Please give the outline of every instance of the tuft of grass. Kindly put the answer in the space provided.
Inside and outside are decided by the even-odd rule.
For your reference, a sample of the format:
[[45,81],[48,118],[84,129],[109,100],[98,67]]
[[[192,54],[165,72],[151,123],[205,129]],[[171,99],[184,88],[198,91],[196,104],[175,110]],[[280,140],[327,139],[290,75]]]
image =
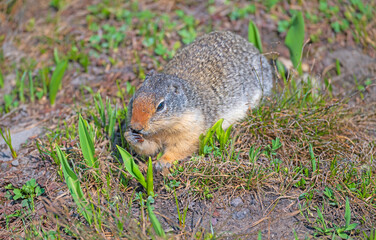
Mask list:
[[12,158],[15,159],[17,158],[17,154],[15,150],[12,145],[10,130],[11,129],[4,129],[0,128],[0,134],[5,142],[7,146],[8,146],[11,152]]
[[224,150],[225,147],[229,140],[230,135],[232,127],[232,125],[230,126],[225,130],[222,127],[223,119],[219,119],[213,126],[207,130],[206,134],[201,134],[199,140],[200,138],[199,147],[199,154],[201,155],[205,153],[205,147],[208,146],[214,148],[216,140],[220,145],[220,150]]

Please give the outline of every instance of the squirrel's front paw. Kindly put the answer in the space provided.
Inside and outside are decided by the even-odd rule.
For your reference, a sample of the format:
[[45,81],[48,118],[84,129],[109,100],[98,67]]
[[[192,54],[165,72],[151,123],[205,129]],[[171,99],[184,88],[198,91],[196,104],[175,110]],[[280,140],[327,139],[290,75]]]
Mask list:
[[130,131],[128,131],[124,133],[124,136],[126,140],[132,144],[135,144],[144,142],[144,138],[139,134],[134,133]]
[[174,160],[174,159],[167,156],[168,155],[163,155],[154,165],[154,169],[158,172],[162,172],[163,175],[167,175],[169,172],[169,168],[171,167]]
[[154,169],[158,172],[165,172],[167,170],[172,166],[171,163],[162,161],[156,161],[158,162],[154,163]]

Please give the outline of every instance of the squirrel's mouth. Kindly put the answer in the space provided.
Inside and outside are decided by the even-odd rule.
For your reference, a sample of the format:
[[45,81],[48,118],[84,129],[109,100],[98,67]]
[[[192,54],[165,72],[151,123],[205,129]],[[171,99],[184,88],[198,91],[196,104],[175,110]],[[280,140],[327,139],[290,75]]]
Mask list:
[[130,131],[132,136],[134,139],[136,141],[140,143],[144,142],[144,138],[142,134],[140,132],[133,129],[131,129],[131,131]]

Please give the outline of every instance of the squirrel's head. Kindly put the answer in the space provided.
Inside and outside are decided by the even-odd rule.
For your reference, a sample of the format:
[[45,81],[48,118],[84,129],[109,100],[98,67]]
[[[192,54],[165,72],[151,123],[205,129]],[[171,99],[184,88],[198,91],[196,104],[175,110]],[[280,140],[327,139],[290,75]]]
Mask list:
[[179,122],[179,116],[185,112],[187,105],[187,98],[184,89],[184,80],[171,75],[151,72],[147,75],[143,84],[136,92],[129,104],[129,129],[134,133],[141,134],[145,136],[162,131],[169,131],[175,123]]

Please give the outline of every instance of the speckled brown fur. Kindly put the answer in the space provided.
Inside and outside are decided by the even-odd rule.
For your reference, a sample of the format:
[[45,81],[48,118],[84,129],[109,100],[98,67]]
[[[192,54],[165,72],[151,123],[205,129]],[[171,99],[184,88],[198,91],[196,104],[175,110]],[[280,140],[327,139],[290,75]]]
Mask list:
[[254,46],[241,37],[230,32],[214,32],[202,36],[180,50],[172,60],[167,64],[162,73],[153,72],[146,76],[144,83],[136,92],[129,105],[128,128],[125,136],[130,145],[141,155],[154,155],[161,151],[165,152],[159,161],[159,165],[167,165],[176,160],[182,159],[190,155],[198,149],[199,135],[221,118],[224,119],[224,128],[245,117],[248,109],[256,107],[264,96],[270,94],[272,87],[272,69],[265,57],[262,56]]

